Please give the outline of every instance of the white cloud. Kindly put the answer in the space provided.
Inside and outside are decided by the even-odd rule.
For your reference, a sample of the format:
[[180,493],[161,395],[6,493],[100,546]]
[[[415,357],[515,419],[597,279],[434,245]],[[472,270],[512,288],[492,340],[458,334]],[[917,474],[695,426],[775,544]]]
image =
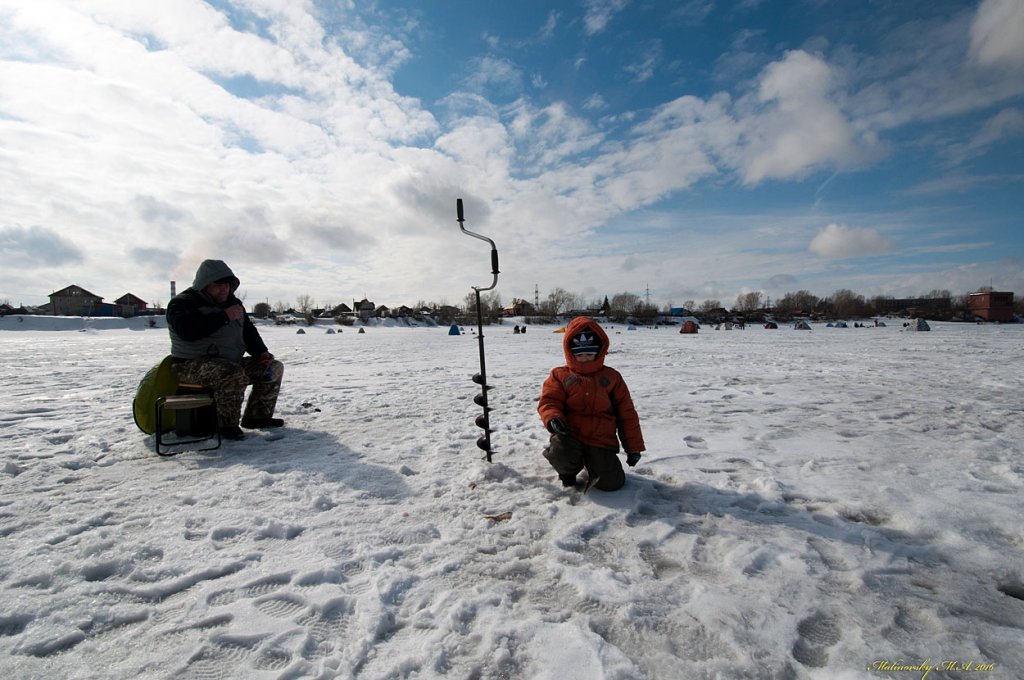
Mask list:
[[1019,0],[988,0],[974,9],[967,7],[952,13],[907,21],[880,34],[882,49],[863,53],[855,47],[833,51],[836,59],[842,58],[848,93],[843,108],[858,130],[868,129],[883,133],[893,130],[918,130],[923,124],[981,111],[1010,102],[1024,93],[1024,41],[1019,40],[1024,31],[1019,22],[1024,18],[1024,7]]
[[1006,186],[1015,186],[1024,183],[1024,173],[1018,174],[993,174],[975,175],[958,172],[921,183],[908,189],[904,193],[911,196],[946,195],[957,193],[966,193],[974,191],[981,187],[996,188]]
[[848,169],[860,166],[878,153],[878,141],[871,133],[859,134],[841,109],[835,92],[837,79],[830,66],[820,57],[801,51],[791,51],[781,60],[771,64],[762,71],[757,97],[762,106],[741,121],[747,143],[741,169],[745,184],[756,184],[766,179],[798,178],[815,169],[826,168]]
[[977,149],[997,144],[1024,133],[1024,113],[1019,109],[1004,109],[986,121],[981,130],[971,139],[970,147]]
[[573,172],[584,182],[591,181],[600,194],[594,198],[617,212],[650,204],[674,191],[691,186],[701,179],[719,173],[713,157],[717,150],[735,141],[735,127],[725,109],[728,100],[716,97],[709,101],[687,96],[681,97],[655,109],[651,117],[631,129],[632,139],[618,148],[610,147],[579,172]]
[[[381,247],[372,235],[386,232],[395,213],[380,211],[394,177],[415,168],[423,171],[444,158],[443,154],[395,145],[437,130],[436,120],[410,100],[399,97],[380,75],[355,64],[296,3],[288,3],[262,17],[259,34],[239,33],[205,3],[179,2],[171,13],[145,3],[71,4],[43,1],[19,5],[4,18],[5,53],[33,54],[33,59],[0,59],[0,177],[9,221],[50,226],[89,246],[89,278],[145,281],[168,273],[187,280],[198,261],[215,255],[256,273],[247,280],[272,280],[272,267],[299,260],[305,264],[283,285],[311,287],[304,279],[324,279],[319,257],[352,249],[370,257]],[[216,79],[243,75],[265,92],[249,100],[225,90]],[[37,281],[17,283],[18,290],[35,287],[48,290],[68,282],[49,282],[41,271]],[[69,251],[51,238],[50,259]],[[25,254],[20,261],[43,263]]]
[[462,82],[469,91],[480,93],[489,92],[503,96],[516,96],[523,90],[524,82],[522,70],[512,62],[506,59],[485,56],[473,59],[468,68],[468,73]]
[[463,120],[450,131],[440,136],[434,146],[468,167],[484,171],[489,175],[495,174],[507,178],[511,156],[511,152],[507,129],[498,120],[478,117]]
[[644,259],[639,257],[636,255],[629,255],[622,261],[622,270],[628,272],[632,272],[639,269],[642,270],[645,266],[647,264]]
[[636,60],[625,67],[626,72],[629,73],[636,82],[644,82],[653,78],[657,67],[661,60],[662,50],[662,46],[660,41],[655,40],[650,42],[644,47]]
[[764,282],[763,287],[769,291],[789,290],[797,285],[798,281],[793,275],[787,274],[777,274],[769,278]]
[[538,35],[538,39],[542,41],[547,41],[554,37],[560,16],[561,16],[559,12],[555,10],[550,10],[546,21],[543,26],[539,29]]
[[81,262],[85,258],[82,252],[73,242],[51,229],[36,226],[28,228],[17,226],[0,227],[0,261],[3,261],[5,267],[16,269],[43,266],[50,267]]
[[629,4],[629,0],[584,0],[585,13],[584,20],[584,28],[587,35],[592,36],[604,31],[614,16],[623,10]]
[[937,268],[918,273],[912,273],[903,278],[892,279],[887,283],[901,293],[914,290],[913,294],[920,294],[933,289],[949,290],[955,294],[977,291],[982,287],[992,285],[995,290],[1016,292],[1024,289],[1024,261],[1016,257],[1004,257],[994,261],[976,262],[945,268]]
[[715,8],[716,4],[716,0],[687,0],[686,2],[678,3],[672,3],[676,5],[670,13],[673,20],[682,22],[688,25],[699,25],[703,23]]
[[874,229],[869,228],[861,229],[852,229],[836,224],[830,224],[819,232],[812,240],[809,246],[810,251],[826,259],[845,259],[884,254],[892,249],[893,245],[892,240],[884,236]]
[[1002,66],[1016,68],[1024,66],[1024,4],[1019,0],[984,0],[979,7],[970,31],[970,55],[977,63],[987,66]]
[[968,140],[961,144],[951,145],[946,153],[954,163],[961,163],[966,160],[980,156],[994,147],[998,147],[1014,138],[1024,135],[1024,113],[1019,109],[1011,108],[1002,110],[985,121],[977,132]]
[[540,109],[532,106],[525,100],[519,100],[510,110],[512,116],[507,128],[524,149],[519,153],[532,173],[555,167],[569,159],[595,147],[603,138],[587,120],[572,115],[564,103],[558,102]]

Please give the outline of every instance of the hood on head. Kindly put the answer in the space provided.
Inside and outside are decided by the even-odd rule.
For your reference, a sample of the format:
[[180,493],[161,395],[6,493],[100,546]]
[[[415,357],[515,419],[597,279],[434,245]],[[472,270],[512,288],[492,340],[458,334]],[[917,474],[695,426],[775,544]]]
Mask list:
[[[587,373],[602,369],[609,347],[609,339],[602,327],[594,320],[587,317],[577,317],[567,326],[563,339],[563,349],[567,366],[574,370]],[[589,335],[594,336],[599,344],[597,355],[592,362],[578,362],[572,352],[574,338],[584,331]]]
[[235,277],[229,266],[222,260],[207,259],[202,262],[197,270],[192,286],[195,291],[201,291],[210,284],[224,278],[232,278],[230,290],[233,295],[240,284],[239,278]]

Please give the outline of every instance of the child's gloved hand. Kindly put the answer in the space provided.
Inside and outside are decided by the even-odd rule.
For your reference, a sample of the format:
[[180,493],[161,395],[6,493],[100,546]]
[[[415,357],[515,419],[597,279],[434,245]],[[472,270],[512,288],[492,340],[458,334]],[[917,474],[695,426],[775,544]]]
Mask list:
[[641,453],[637,452],[627,452],[626,457],[626,461],[628,466],[632,467],[636,465],[640,461],[641,457]]
[[547,426],[548,431],[554,434],[565,436],[569,435],[569,430],[565,422],[561,418],[555,417],[548,421]]

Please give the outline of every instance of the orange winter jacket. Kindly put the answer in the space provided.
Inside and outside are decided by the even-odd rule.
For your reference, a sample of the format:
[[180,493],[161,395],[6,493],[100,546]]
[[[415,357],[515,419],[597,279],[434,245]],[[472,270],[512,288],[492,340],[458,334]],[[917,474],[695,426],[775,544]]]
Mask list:
[[[626,452],[643,452],[645,447],[638,416],[626,384],[618,371],[603,364],[610,345],[607,335],[597,322],[585,317],[578,317],[572,321],[566,329],[562,344],[567,365],[554,368],[544,382],[537,411],[546,427],[551,418],[560,417],[568,426],[571,436],[587,444],[619,450],[619,439]],[[594,333],[600,341],[600,348],[595,359],[589,362],[578,362],[570,351],[570,340],[583,330]]]

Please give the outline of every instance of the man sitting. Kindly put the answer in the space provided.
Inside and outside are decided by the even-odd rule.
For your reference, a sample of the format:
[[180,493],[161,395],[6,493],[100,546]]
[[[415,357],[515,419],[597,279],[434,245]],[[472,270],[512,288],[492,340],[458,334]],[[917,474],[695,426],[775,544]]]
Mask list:
[[241,283],[225,262],[218,260],[205,260],[199,266],[192,286],[173,298],[168,304],[166,313],[175,371],[180,383],[198,384],[211,388],[216,401],[220,433],[223,438],[238,440],[245,436],[239,426],[245,387],[253,385],[240,426],[251,429],[281,427],[284,421],[273,417],[283,375],[283,366],[268,350],[255,326],[234,294]]

